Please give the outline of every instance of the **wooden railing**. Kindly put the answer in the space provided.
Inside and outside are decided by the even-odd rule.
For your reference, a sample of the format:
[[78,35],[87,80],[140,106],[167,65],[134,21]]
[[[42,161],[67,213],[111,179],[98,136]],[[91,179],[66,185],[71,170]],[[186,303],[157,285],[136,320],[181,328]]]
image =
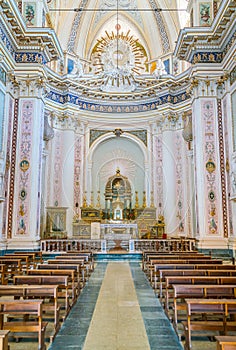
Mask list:
[[[174,251],[196,251],[196,241],[193,239],[159,239],[153,240],[149,239],[145,240],[139,240],[135,239],[127,241],[121,240],[121,244],[127,246],[127,252],[135,253],[133,252],[154,251],[167,252]],[[62,239],[51,239],[47,240],[41,240],[41,251],[44,253],[70,251],[89,251],[105,253],[109,252],[107,250],[111,242],[105,239],[101,240],[84,240]]]

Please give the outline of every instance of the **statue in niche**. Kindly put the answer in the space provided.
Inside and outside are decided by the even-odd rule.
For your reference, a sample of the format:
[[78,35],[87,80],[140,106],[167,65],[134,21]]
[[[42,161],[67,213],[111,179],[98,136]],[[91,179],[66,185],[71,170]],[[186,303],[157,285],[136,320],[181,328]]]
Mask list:
[[228,163],[227,168],[228,173],[230,171],[231,188],[232,194],[230,195],[236,196],[236,160],[234,156],[231,162],[231,167]]
[[71,78],[72,76],[73,78],[82,77],[84,73],[83,70],[83,66],[79,57],[78,56],[75,62],[74,60],[74,65],[73,69],[70,74],[67,75]]
[[159,60],[156,63],[156,67],[154,71],[153,70],[153,74],[156,79],[160,79],[163,74],[167,74],[166,69],[165,71],[165,66],[162,60],[161,59],[157,59]]
[[113,195],[115,198],[118,197],[123,194],[124,190],[124,184],[122,180],[122,179],[117,178],[119,179],[115,179],[115,180],[112,185],[112,189]]
[[231,185],[232,183],[232,191],[235,195],[236,193],[236,172],[232,172],[231,176],[232,178]]

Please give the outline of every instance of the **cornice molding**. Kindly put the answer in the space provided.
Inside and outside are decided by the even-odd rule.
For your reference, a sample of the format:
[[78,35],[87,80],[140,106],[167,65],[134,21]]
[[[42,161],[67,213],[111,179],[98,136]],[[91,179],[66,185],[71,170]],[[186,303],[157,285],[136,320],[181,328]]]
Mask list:
[[[119,106],[130,104],[136,105],[158,103],[158,104],[167,103],[175,104],[186,100],[188,96],[184,96],[189,85],[189,70],[178,76],[169,75],[162,79],[156,80],[151,75],[146,76],[146,80],[150,84],[134,92],[110,93],[98,90],[90,89],[90,87],[85,85],[85,78],[74,80],[69,78],[67,75],[61,76],[47,68],[48,78],[48,86],[52,92],[48,96],[48,98],[62,104],[68,103],[67,102],[80,105],[78,101],[92,104],[105,105],[111,105],[111,104]],[[76,103],[76,97],[78,100]]]
[[59,43],[58,39],[54,30],[50,28],[28,28],[25,24],[20,12],[14,0],[0,0],[0,39],[17,63],[21,62],[34,63],[45,63],[59,58],[63,56],[63,52]]
[[180,60],[185,60],[193,64],[200,63],[220,63],[230,48],[235,43],[236,35],[235,25],[236,23],[236,0],[223,0],[218,12],[211,26],[212,27],[201,27],[185,28],[181,30],[179,35],[174,53]]
[[132,103],[131,101],[121,102],[119,103],[114,101],[111,103],[106,103],[90,102],[83,100],[80,96],[68,93],[59,93],[53,90],[50,90],[46,97],[47,99],[62,105],[68,104],[77,106],[81,110],[85,110],[93,112],[108,113],[137,113],[158,110],[160,106],[166,104],[175,105],[183,102],[190,99],[190,94],[185,91],[180,94],[174,95],[170,94],[163,95],[158,97],[151,102],[146,102]]

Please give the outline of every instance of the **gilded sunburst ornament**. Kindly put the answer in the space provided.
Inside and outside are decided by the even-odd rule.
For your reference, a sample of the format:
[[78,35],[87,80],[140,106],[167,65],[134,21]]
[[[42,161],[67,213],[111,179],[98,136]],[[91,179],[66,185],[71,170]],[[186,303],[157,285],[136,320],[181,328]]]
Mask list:
[[139,40],[134,38],[129,31],[125,34],[122,31],[121,35],[119,32],[115,33],[112,31],[110,35],[107,31],[106,35],[99,39],[93,51],[93,56],[97,58],[96,73],[105,79],[105,84],[102,85],[102,91],[134,91],[136,87],[135,80],[135,75],[139,75],[146,71],[146,67],[145,63],[147,59],[146,53],[143,47],[139,42]]

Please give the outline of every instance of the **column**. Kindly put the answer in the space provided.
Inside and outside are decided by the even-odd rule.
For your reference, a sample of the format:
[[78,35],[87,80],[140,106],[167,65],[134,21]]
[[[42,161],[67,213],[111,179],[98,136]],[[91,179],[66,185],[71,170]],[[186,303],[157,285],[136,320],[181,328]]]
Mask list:
[[107,199],[105,199],[105,220],[109,219],[108,218],[107,205]]
[[67,236],[71,238],[73,234],[72,231],[72,225],[74,213],[73,203],[74,199],[74,153],[75,139],[75,135],[73,130],[63,130],[63,140],[62,163],[62,206],[68,207],[67,214],[67,219],[66,226]]
[[163,132],[162,145],[163,143],[163,164],[162,162],[163,168],[163,202],[164,216],[166,224],[166,232],[168,236],[174,235],[178,233],[178,227],[176,215],[177,214],[176,205],[177,207],[176,198],[176,184],[175,171],[174,142],[174,131],[172,131],[172,127],[169,119],[166,119]]
[[110,200],[110,209],[109,218],[112,219],[113,219],[113,215],[112,204],[112,200]]
[[9,200],[9,196],[10,172],[11,156],[12,134],[12,128],[14,116],[14,98],[6,88],[0,86],[0,115],[1,125],[0,129],[1,135],[0,139],[1,141],[1,150],[2,156],[0,160],[0,224],[0,247],[5,248],[7,240],[7,232]]
[[187,203],[187,207],[189,212],[190,220],[189,224],[190,226],[188,229],[188,233],[190,237],[196,237],[192,234],[197,232],[196,217],[196,200],[195,202],[196,196],[195,188],[194,173],[194,165],[193,158],[194,158],[192,150],[189,150],[187,155],[188,157],[188,173],[189,177],[188,190]]
[[50,195],[51,188],[49,179],[52,182],[54,182],[53,178],[53,174],[49,171],[54,163],[52,160],[52,152],[49,151],[52,147],[52,140],[54,137],[54,132],[53,128],[49,124],[51,114],[47,111],[45,111],[44,116],[44,133],[43,137],[44,143],[43,143],[42,166],[42,179],[41,198],[41,202],[40,225],[40,234],[41,238],[44,238],[44,233],[46,233],[46,207],[49,202],[48,198],[53,198]]
[[222,114],[218,104],[217,77],[212,77],[211,79],[207,78],[195,79],[192,86],[194,99],[193,100],[192,116],[193,120],[194,159],[195,163],[196,208],[197,226],[197,237],[199,240],[199,248],[226,249],[228,232],[226,213],[227,209],[225,179],[225,167],[226,161],[224,151],[224,141],[222,125]]
[[37,248],[39,244],[40,234],[40,219],[42,168],[43,128],[44,124],[44,104],[42,99],[43,89],[42,79],[28,76],[27,78],[15,78],[18,84],[19,92],[18,112],[17,119],[14,120],[13,130],[15,130],[15,135],[13,135],[13,143],[16,143],[16,148],[11,152],[15,152],[15,162],[12,163],[11,181],[14,181],[14,190],[11,190],[9,207],[13,217],[8,216],[8,236],[9,234],[8,248]]
[[227,181],[226,182],[227,186],[228,202],[228,225],[229,229],[228,240],[228,247],[231,251],[231,255],[235,257],[236,245],[236,131],[235,127],[236,117],[236,93],[234,85],[235,79],[231,79],[226,80],[222,87],[224,95],[222,102],[222,110],[224,125],[225,142],[226,164],[225,168],[226,168]]

